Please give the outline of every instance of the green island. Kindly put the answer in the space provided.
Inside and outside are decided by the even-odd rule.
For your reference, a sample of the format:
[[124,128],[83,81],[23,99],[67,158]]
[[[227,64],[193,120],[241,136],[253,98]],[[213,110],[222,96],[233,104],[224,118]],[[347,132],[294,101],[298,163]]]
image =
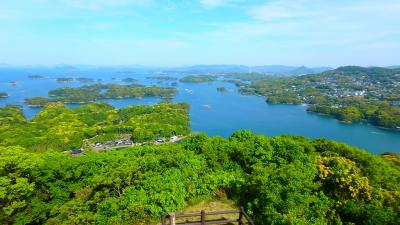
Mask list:
[[146,77],[146,79],[159,80],[167,80],[174,81],[172,80],[177,80],[179,79],[175,77],[165,76],[148,76],[150,77]]
[[198,204],[218,202],[223,208],[225,202],[231,202],[232,207],[244,206],[256,224],[382,224],[392,225],[399,224],[400,188],[400,156],[394,153],[375,155],[348,145],[324,139],[311,140],[300,136],[284,136],[268,137],[239,130],[228,138],[209,137],[204,134],[192,135],[175,144],[159,145],[152,144],[98,153],[89,151],[77,157],[60,151],[81,146],[84,139],[103,134],[131,133],[134,140],[188,133],[188,106],[184,104],[163,103],[153,106],[134,106],[118,110],[104,103],[96,103],[70,109],[61,104],[50,104],[30,122],[25,119],[19,107],[11,106],[0,109],[0,219],[3,224],[131,224],[158,225],[160,213],[186,211]]
[[223,92],[221,93],[227,92],[227,89],[224,87],[219,87],[216,89],[218,92]]
[[63,77],[59,78],[56,78],[56,82],[60,82],[61,83],[66,82],[70,82],[74,81],[74,78],[68,77]]
[[129,83],[137,82],[139,80],[132,78],[124,78],[120,81],[124,82]]
[[33,80],[38,79],[44,79],[44,76],[40,75],[29,75],[28,78],[31,79],[35,79]]
[[282,103],[287,104],[308,104],[308,111],[332,116],[342,121],[347,122],[365,121],[376,126],[393,129],[400,129],[400,70],[375,67],[366,68],[351,66],[347,66],[318,74],[298,76],[296,77],[274,78],[269,77],[263,80],[251,80],[251,84],[240,83],[241,88],[240,92],[244,94],[253,94],[267,97],[267,103],[276,104]]
[[190,75],[192,76],[187,76],[182,78],[179,80],[180,82],[191,83],[197,83],[212,82],[217,80],[217,77],[212,75]]
[[164,98],[173,98],[176,94],[176,88],[164,88],[153,86],[145,86],[137,84],[128,85],[108,84],[95,84],[93,85],[87,85],[79,87],[74,88],[70,87],[64,87],[54,90],[48,92],[49,98],[37,97],[25,99],[25,102],[31,107],[42,107],[49,103],[55,102],[68,103],[82,104],[94,102],[101,99],[111,99],[134,98],[139,98],[147,96],[157,97]]
[[41,112],[30,121],[24,117],[20,107],[16,106],[7,106],[0,109],[0,146],[18,145],[23,147],[30,151],[36,152],[40,152],[48,150],[65,151],[82,147],[85,140],[94,138],[97,141],[112,141],[118,136],[126,136],[131,140],[135,142],[142,142],[152,140],[156,138],[168,138],[172,136],[189,134],[188,105],[183,103],[172,103],[165,102],[152,106],[132,106],[118,110],[106,103],[97,103],[89,104],[73,108],[69,108],[60,103],[55,103],[47,105]]
[[8,96],[9,95],[5,92],[0,92],[0,98],[7,98]]
[[96,80],[92,78],[87,78],[81,77],[83,78],[76,78],[77,81],[80,82],[84,83],[93,82]]

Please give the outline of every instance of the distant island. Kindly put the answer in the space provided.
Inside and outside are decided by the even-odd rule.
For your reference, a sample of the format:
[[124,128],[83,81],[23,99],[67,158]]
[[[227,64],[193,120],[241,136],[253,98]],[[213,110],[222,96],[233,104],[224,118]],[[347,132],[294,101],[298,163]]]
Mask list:
[[227,89],[224,87],[218,87],[217,90],[219,92],[227,92]]
[[0,92],[0,98],[7,98],[8,96],[9,95],[5,92]]
[[178,78],[169,76],[148,76],[150,77],[146,77],[146,79],[159,80],[178,80]]
[[139,80],[132,78],[124,78],[120,81],[124,82],[129,83],[137,82]]
[[211,75],[190,75],[192,76],[187,76],[182,78],[179,80],[180,82],[191,83],[197,83],[212,82],[218,79],[216,78],[218,77]]
[[70,82],[74,81],[74,78],[66,77],[60,77],[62,78],[58,78],[57,77],[56,82],[62,82],[60,83],[65,82]]
[[68,87],[64,87],[54,90],[47,92],[50,98],[36,97],[24,99],[26,103],[31,107],[42,107],[50,103],[57,102],[65,103],[66,104],[70,103],[83,104],[94,102],[100,99],[112,99],[135,98],[139,98],[149,96],[164,98],[174,98],[177,92],[175,88],[163,88],[154,86],[132,85],[127,85],[109,84],[105,85],[101,84],[97,84],[93,85],[88,85],[80,87],[74,88]]
[[[267,77],[264,79],[251,79],[251,84],[241,83],[241,87],[240,92],[244,94],[252,94],[265,96],[268,103],[275,104],[283,103],[288,104],[309,104],[307,111],[330,115],[337,119],[345,122],[366,121],[376,126],[393,129],[400,129],[400,69],[394,69],[371,67],[367,68],[352,66],[348,66],[316,74],[295,77],[277,78]],[[248,79],[241,77],[242,81]]]
[[85,78],[81,77],[83,78],[77,78],[75,79],[79,82],[85,83],[92,82],[96,81],[92,78]]
[[45,78],[41,75],[29,75],[28,78],[31,79],[42,79]]
[[137,72],[133,71],[123,70],[125,71],[117,71],[114,73],[121,74],[133,74]]

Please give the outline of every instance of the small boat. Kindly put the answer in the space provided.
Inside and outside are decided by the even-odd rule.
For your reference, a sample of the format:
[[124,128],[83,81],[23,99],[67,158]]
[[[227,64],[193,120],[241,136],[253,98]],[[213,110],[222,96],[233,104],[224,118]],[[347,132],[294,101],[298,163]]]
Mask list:
[[205,104],[201,106],[204,108],[209,109],[212,107],[209,105]]

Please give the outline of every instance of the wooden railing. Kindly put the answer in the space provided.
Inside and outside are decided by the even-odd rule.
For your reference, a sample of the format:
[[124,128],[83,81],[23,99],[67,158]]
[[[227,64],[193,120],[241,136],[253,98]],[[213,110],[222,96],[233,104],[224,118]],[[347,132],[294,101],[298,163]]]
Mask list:
[[[182,214],[177,214],[173,213],[165,214],[161,215],[161,219],[162,225],[202,225],[223,224],[227,224],[250,225],[254,225],[253,221],[250,218],[245,212],[244,208],[240,206],[239,210],[233,210],[214,212],[207,212],[203,209],[200,213]],[[226,218],[218,219],[212,219],[208,220],[206,216],[224,215],[228,215],[231,214],[238,214],[236,219],[224,219]],[[185,222],[176,222],[180,218],[198,218],[193,221],[185,220]]]

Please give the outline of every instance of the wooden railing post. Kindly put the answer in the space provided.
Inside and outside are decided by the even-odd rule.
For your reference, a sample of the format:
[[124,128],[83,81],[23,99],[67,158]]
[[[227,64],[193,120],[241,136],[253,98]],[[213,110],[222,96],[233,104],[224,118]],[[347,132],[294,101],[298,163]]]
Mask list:
[[205,211],[203,210],[201,210],[201,225],[205,225]]
[[239,215],[239,225],[244,225],[243,220],[244,209],[241,205]]
[[176,220],[175,213],[170,213],[170,225],[175,225],[176,224]]
[[162,214],[161,217],[162,225],[166,225],[166,214]]

